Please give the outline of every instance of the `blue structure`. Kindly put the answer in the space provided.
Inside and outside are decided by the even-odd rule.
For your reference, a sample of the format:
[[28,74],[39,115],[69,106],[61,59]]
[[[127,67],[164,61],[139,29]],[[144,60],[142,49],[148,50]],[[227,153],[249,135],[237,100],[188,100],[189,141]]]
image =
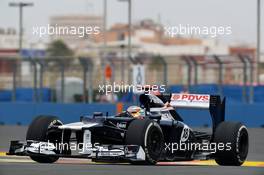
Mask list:
[[[92,115],[96,111],[105,113],[109,111],[109,115],[113,115],[116,114],[116,104],[101,104],[97,103],[93,104],[66,104],[44,103],[20,103],[0,103],[0,122],[7,124],[15,124],[19,123],[23,125],[28,125],[36,115],[52,115],[59,116],[64,123],[71,122],[79,121],[79,117],[85,115]],[[249,127],[259,127],[264,124],[264,103],[253,104],[233,103],[227,103],[226,108],[226,120],[241,121]],[[178,109],[177,111],[182,115],[186,123],[192,126],[202,126],[211,124],[211,119],[207,110],[195,110]],[[124,104],[124,111],[130,104]]]
[[22,49],[21,54],[21,56],[26,58],[29,57],[33,57],[31,58],[38,57],[42,57],[46,56],[46,51],[42,49]]
[[[21,102],[33,102],[34,98],[34,89],[32,88],[17,88],[16,91],[16,101]],[[51,100],[51,91],[53,91],[49,88],[43,88],[41,89],[37,89],[37,93],[42,93],[42,97],[41,101],[44,102],[50,102]],[[0,90],[0,102],[11,102],[12,100],[12,90]]]
[[[58,116],[65,122],[71,122],[78,121],[80,116],[85,115],[92,115],[95,111],[107,113],[108,111],[110,116],[116,114],[116,104],[102,104],[98,103],[90,104],[65,104],[49,103],[51,99],[51,89],[47,88],[43,88],[42,91],[43,96],[42,103],[33,103],[33,94],[34,92],[32,88],[18,88],[16,92],[17,98],[16,102],[11,102],[11,97],[12,95],[11,90],[0,90],[0,123],[11,124],[15,124],[20,123],[27,126],[35,116],[45,114]],[[229,120],[240,121],[251,127],[259,127],[264,124],[264,86],[254,86],[254,104],[248,104],[243,101],[243,87],[238,85],[223,85],[223,95],[227,97],[226,112],[226,119]],[[179,109],[177,110],[183,117],[188,125],[199,126],[210,125],[211,121],[208,111],[202,110]],[[205,84],[201,85],[191,86],[189,92],[192,93],[218,94],[218,86],[214,84]],[[124,110],[133,103],[137,103],[137,100],[134,100],[134,94],[129,94],[121,99],[124,104]],[[182,92],[185,88],[181,85],[170,86],[169,91],[177,93]],[[249,92],[248,86],[246,90],[247,96]]]
[[80,117],[86,115],[92,115],[94,111],[99,111],[104,113],[108,112],[110,116],[116,114],[116,106],[112,104],[98,104],[100,103],[94,104],[65,104],[45,103],[0,103],[0,122],[7,124],[16,124],[18,123],[23,125],[27,125],[31,122],[33,118],[39,115],[51,115],[60,117],[64,123],[75,122],[79,121]]

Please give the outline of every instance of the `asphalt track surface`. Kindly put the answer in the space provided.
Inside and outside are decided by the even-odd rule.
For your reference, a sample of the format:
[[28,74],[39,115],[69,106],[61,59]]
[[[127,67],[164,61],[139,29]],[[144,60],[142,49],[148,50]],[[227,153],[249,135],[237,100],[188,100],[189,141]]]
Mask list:
[[[116,164],[98,163],[94,163],[84,159],[60,159],[56,164],[39,164],[32,161],[27,157],[6,156],[2,153],[0,153],[0,175],[49,175],[53,174],[60,175],[74,175],[72,174],[80,175],[84,174],[87,175],[91,174],[96,175],[100,175],[104,174],[111,175],[128,175],[132,174],[143,175],[165,174],[184,175],[203,175],[207,174],[220,175],[264,175],[264,129],[260,128],[249,128],[250,142],[250,148],[247,162],[241,167],[236,167],[232,166],[226,167],[216,165],[214,161],[204,161],[161,163],[155,166],[137,166],[126,164]],[[6,152],[8,151],[9,144],[11,140],[24,140],[27,127],[23,126],[0,126],[0,152]]]

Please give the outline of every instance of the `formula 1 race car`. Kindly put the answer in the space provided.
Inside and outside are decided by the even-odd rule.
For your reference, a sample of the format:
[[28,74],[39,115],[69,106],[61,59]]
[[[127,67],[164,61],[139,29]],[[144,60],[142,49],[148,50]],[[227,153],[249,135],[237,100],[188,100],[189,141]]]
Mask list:
[[[64,124],[56,117],[52,116],[39,116],[33,120],[28,129],[25,142],[21,141],[11,141],[10,149],[8,154],[13,155],[30,156],[32,160],[41,163],[52,163],[56,161],[61,157],[83,158],[92,159],[92,161],[116,162],[129,162],[133,164],[144,164],[153,165],[160,161],[181,161],[215,159],[219,165],[227,165],[238,166],[242,165],[246,158],[248,153],[248,132],[246,127],[242,124],[238,122],[225,122],[225,99],[221,100],[220,96],[214,95],[190,94],[165,94],[161,95],[141,94],[139,98],[141,113],[135,117],[131,111],[126,111],[114,116],[109,116],[100,112],[94,112],[93,116],[84,116],[80,117],[80,122]],[[208,109],[212,119],[212,133],[195,130],[186,125],[177,111],[178,108],[189,108]]]

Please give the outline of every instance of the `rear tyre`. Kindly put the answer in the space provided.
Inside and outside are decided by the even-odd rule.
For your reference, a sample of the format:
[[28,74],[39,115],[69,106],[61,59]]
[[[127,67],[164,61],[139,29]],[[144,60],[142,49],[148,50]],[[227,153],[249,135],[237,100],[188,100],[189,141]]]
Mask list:
[[159,125],[155,121],[148,119],[141,120],[135,119],[137,120],[132,121],[129,126],[126,135],[126,144],[129,145],[138,145],[142,147],[145,153],[145,161],[131,161],[132,164],[141,165],[147,164],[148,165],[152,165],[156,164],[160,157],[163,149],[164,143],[164,137],[161,129]]
[[[48,140],[52,143],[59,142],[61,138],[61,134],[59,133],[52,133],[48,134],[48,128],[52,125],[62,125],[62,123],[57,117],[51,116],[39,116],[35,118],[29,126],[26,137],[26,140],[30,140],[47,142]],[[42,163],[51,163],[56,162],[59,158],[60,157],[52,156],[45,156],[33,155],[35,156],[30,156],[31,159],[37,162]]]
[[239,166],[243,164],[246,159],[248,152],[248,133],[247,129],[243,124],[235,122],[221,122],[217,127],[214,136],[214,140],[217,144],[222,143],[226,145],[229,144],[229,149],[221,150],[218,149],[216,153],[215,160],[219,165],[228,166]]

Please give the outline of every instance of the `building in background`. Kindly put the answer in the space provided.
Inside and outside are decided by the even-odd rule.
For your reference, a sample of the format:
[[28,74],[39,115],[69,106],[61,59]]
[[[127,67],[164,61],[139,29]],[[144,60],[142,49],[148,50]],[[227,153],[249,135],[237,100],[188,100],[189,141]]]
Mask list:
[[[3,50],[13,50],[15,49],[17,53],[18,49],[17,51],[18,45],[18,34],[15,29],[11,28],[0,28],[0,49]],[[25,40],[23,40],[23,44],[25,45]]]
[[[183,37],[179,36],[175,37],[170,37],[166,35],[162,25],[154,22],[153,20],[147,19],[133,24],[132,29],[132,33],[131,37],[132,41],[132,46],[134,55],[138,53],[142,53],[157,54],[165,56],[166,55],[176,55],[189,54],[194,55],[203,54],[228,54],[229,52],[228,45],[220,43],[216,39],[206,38]],[[128,35],[128,24],[115,24],[107,31],[106,38],[109,48],[109,52],[112,52],[114,48],[119,49],[121,45],[127,45]],[[96,42],[103,44],[103,35],[96,36]]]
[[[62,15],[60,16],[52,16],[50,19],[50,25],[54,27],[60,28],[67,27],[69,30],[71,27],[76,29],[84,27],[99,27],[100,31],[100,35],[103,23],[103,19],[101,16],[87,15]],[[72,34],[60,34],[62,33],[61,31],[59,35],[55,33],[50,35],[51,42],[52,41],[57,40],[59,39],[63,41],[72,49],[76,52],[80,51],[78,50],[83,50],[88,49],[91,47],[93,48],[95,37],[93,34],[86,35],[82,36],[80,36],[80,32],[83,32],[79,30],[79,34],[76,35]]]
[[[15,29],[11,28],[0,28],[0,56],[17,56],[18,54],[18,35]],[[11,86],[10,81],[11,83],[11,74],[13,69],[12,68],[12,64],[10,61],[4,60],[0,60],[0,84],[0,88],[10,88]]]
[[[157,56],[161,56],[165,61],[167,65],[166,69],[168,85],[175,84],[185,84],[188,80],[188,70],[187,63],[181,58],[184,56],[192,56],[202,63],[216,61],[209,56],[216,55],[249,54],[254,60],[255,48],[248,46],[236,46],[223,43],[214,38],[204,38],[181,36],[170,37],[165,35],[162,25],[148,19],[137,22],[132,25],[132,57],[141,59],[141,63],[145,65],[146,73],[146,84],[164,83],[164,76],[165,68],[164,64],[153,57]],[[104,71],[101,62],[102,58],[105,59],[108,66],[111,65],[112,73],[111,81],[121,82],[123,77],[125,83],[131,83],[131,72],[133,64],[127,57],[128,29],[128,24],[115,24],[107,30],[106,34],[107,48],[104,48],[104,40],[102,31],[97,35],[86,35],[82,37],[70,34],[66,35],[51,34],[50,38],[50,42],[54,41],[58,39],[62,40],[74,51],[76,56],[80,56],[90,57],[93,63],[92,69],[93,73],[92,80],[93,87],[97,87],[103,81]],[[90,26],[94,27],[99,26],[101,30],[103,20],[101,16],[83,15],[63,15],[50,17],[50,26],[63,27],[72,27],[76,28]],[[18,41],[17,33],[11,30],[7,32],[4,30],[0,30],[0,52],[7,54],[17,53]],[[198,65],[198,83],[217,83],[218,67],[203,66]],[[233,69],[232,66],[225,66],[223,83],[230,84],[237,84],[241,83],[243,68]],[[56,80],[60,74],[60,66],[53,70],[46,69],[44,80],[44,86],[55,87]],[[45,50],[48,45],[42,42],[24,43],[25,50],[22,52],[26,57],[34,55],[35,51],[39,49]],[[72,67],[66,69],[65,76],[72,77],[72,76],[82,78],[83,74],[82,67],[77,59],[69,65]],[[29,64],[23,63],[20,72],[22,78],[21,85],[28,85],[32,78],[31,69]],[[9,76],[3,76],[9,78],[9,83],[2,83],[5,89],[11,87],[12,83],[12,72],[11,68],[2,63],[2,68],[0,63],[0,69],[9,72]],[[228,59],[232,60],[234,57],[230,56]],[[190,74],[194,74],[193,68]],[[43,52],[39,52],[43,57]]]
[[[183,55],[193,56],[203,63],[210,55],[228,55],[231,53],[230,49],[230,45],[220,42],[215,38],[203,38],[183,36],[179,36],[171,37],[167,36],[162,25],[151,20],[147,19],[148,20],[143,20],[133,24],[131,37],[132,43],[132,56],[137,57],[146,56],[142,60],[146,68],[147,83],[162,83],[164,79],[163,73],[164,71],[164,65],[151,58],[158,55],[163,57],[167,65],[168,81],[172,84],[182,84],[186,83],[188,74],[187,71],[186,63],[182,58]],[[114,69],[115,81],[121,81],[122,77],[122,65],[125,66],[124,70],[125,77],[131,76],[131,71],[129,66],[126,65],[133,64],[127,58],[128,28],[128,24],[115,24],[106,32],[107,48],[108,57],[112,57],[111,64],[116,66]],[[198,78],[200,82],[216,83],[217,69],[206,69],[202,66],[198,71]],[[103,37],[99,35],[95,40],[99,47],[103,48]],[[130,80],[126,78],[125,82],[129,82]],[[236,78],[232,78],[230,82],[231,82]]]
[[[20,56],[28,58],[29,57],[45,56],[46,43],[45,43],[40,40],[33,43],[28,42],[28,38],[24,35],[22,43],[23,48],[19,54],[19,36],[17,31],[13,28],[0,28],[0,57],[2,57],[5,59],[0,59],[0,88],[7,89],[11,88],[12,86],[13,70],[14,62],[13,62],[7,59],[9,58],[16,57]],[[21,86],[29,86],[31,82],[32,71],[29,62],[22,62],[19,67],[17,71],[18,75],[18,85]]]

